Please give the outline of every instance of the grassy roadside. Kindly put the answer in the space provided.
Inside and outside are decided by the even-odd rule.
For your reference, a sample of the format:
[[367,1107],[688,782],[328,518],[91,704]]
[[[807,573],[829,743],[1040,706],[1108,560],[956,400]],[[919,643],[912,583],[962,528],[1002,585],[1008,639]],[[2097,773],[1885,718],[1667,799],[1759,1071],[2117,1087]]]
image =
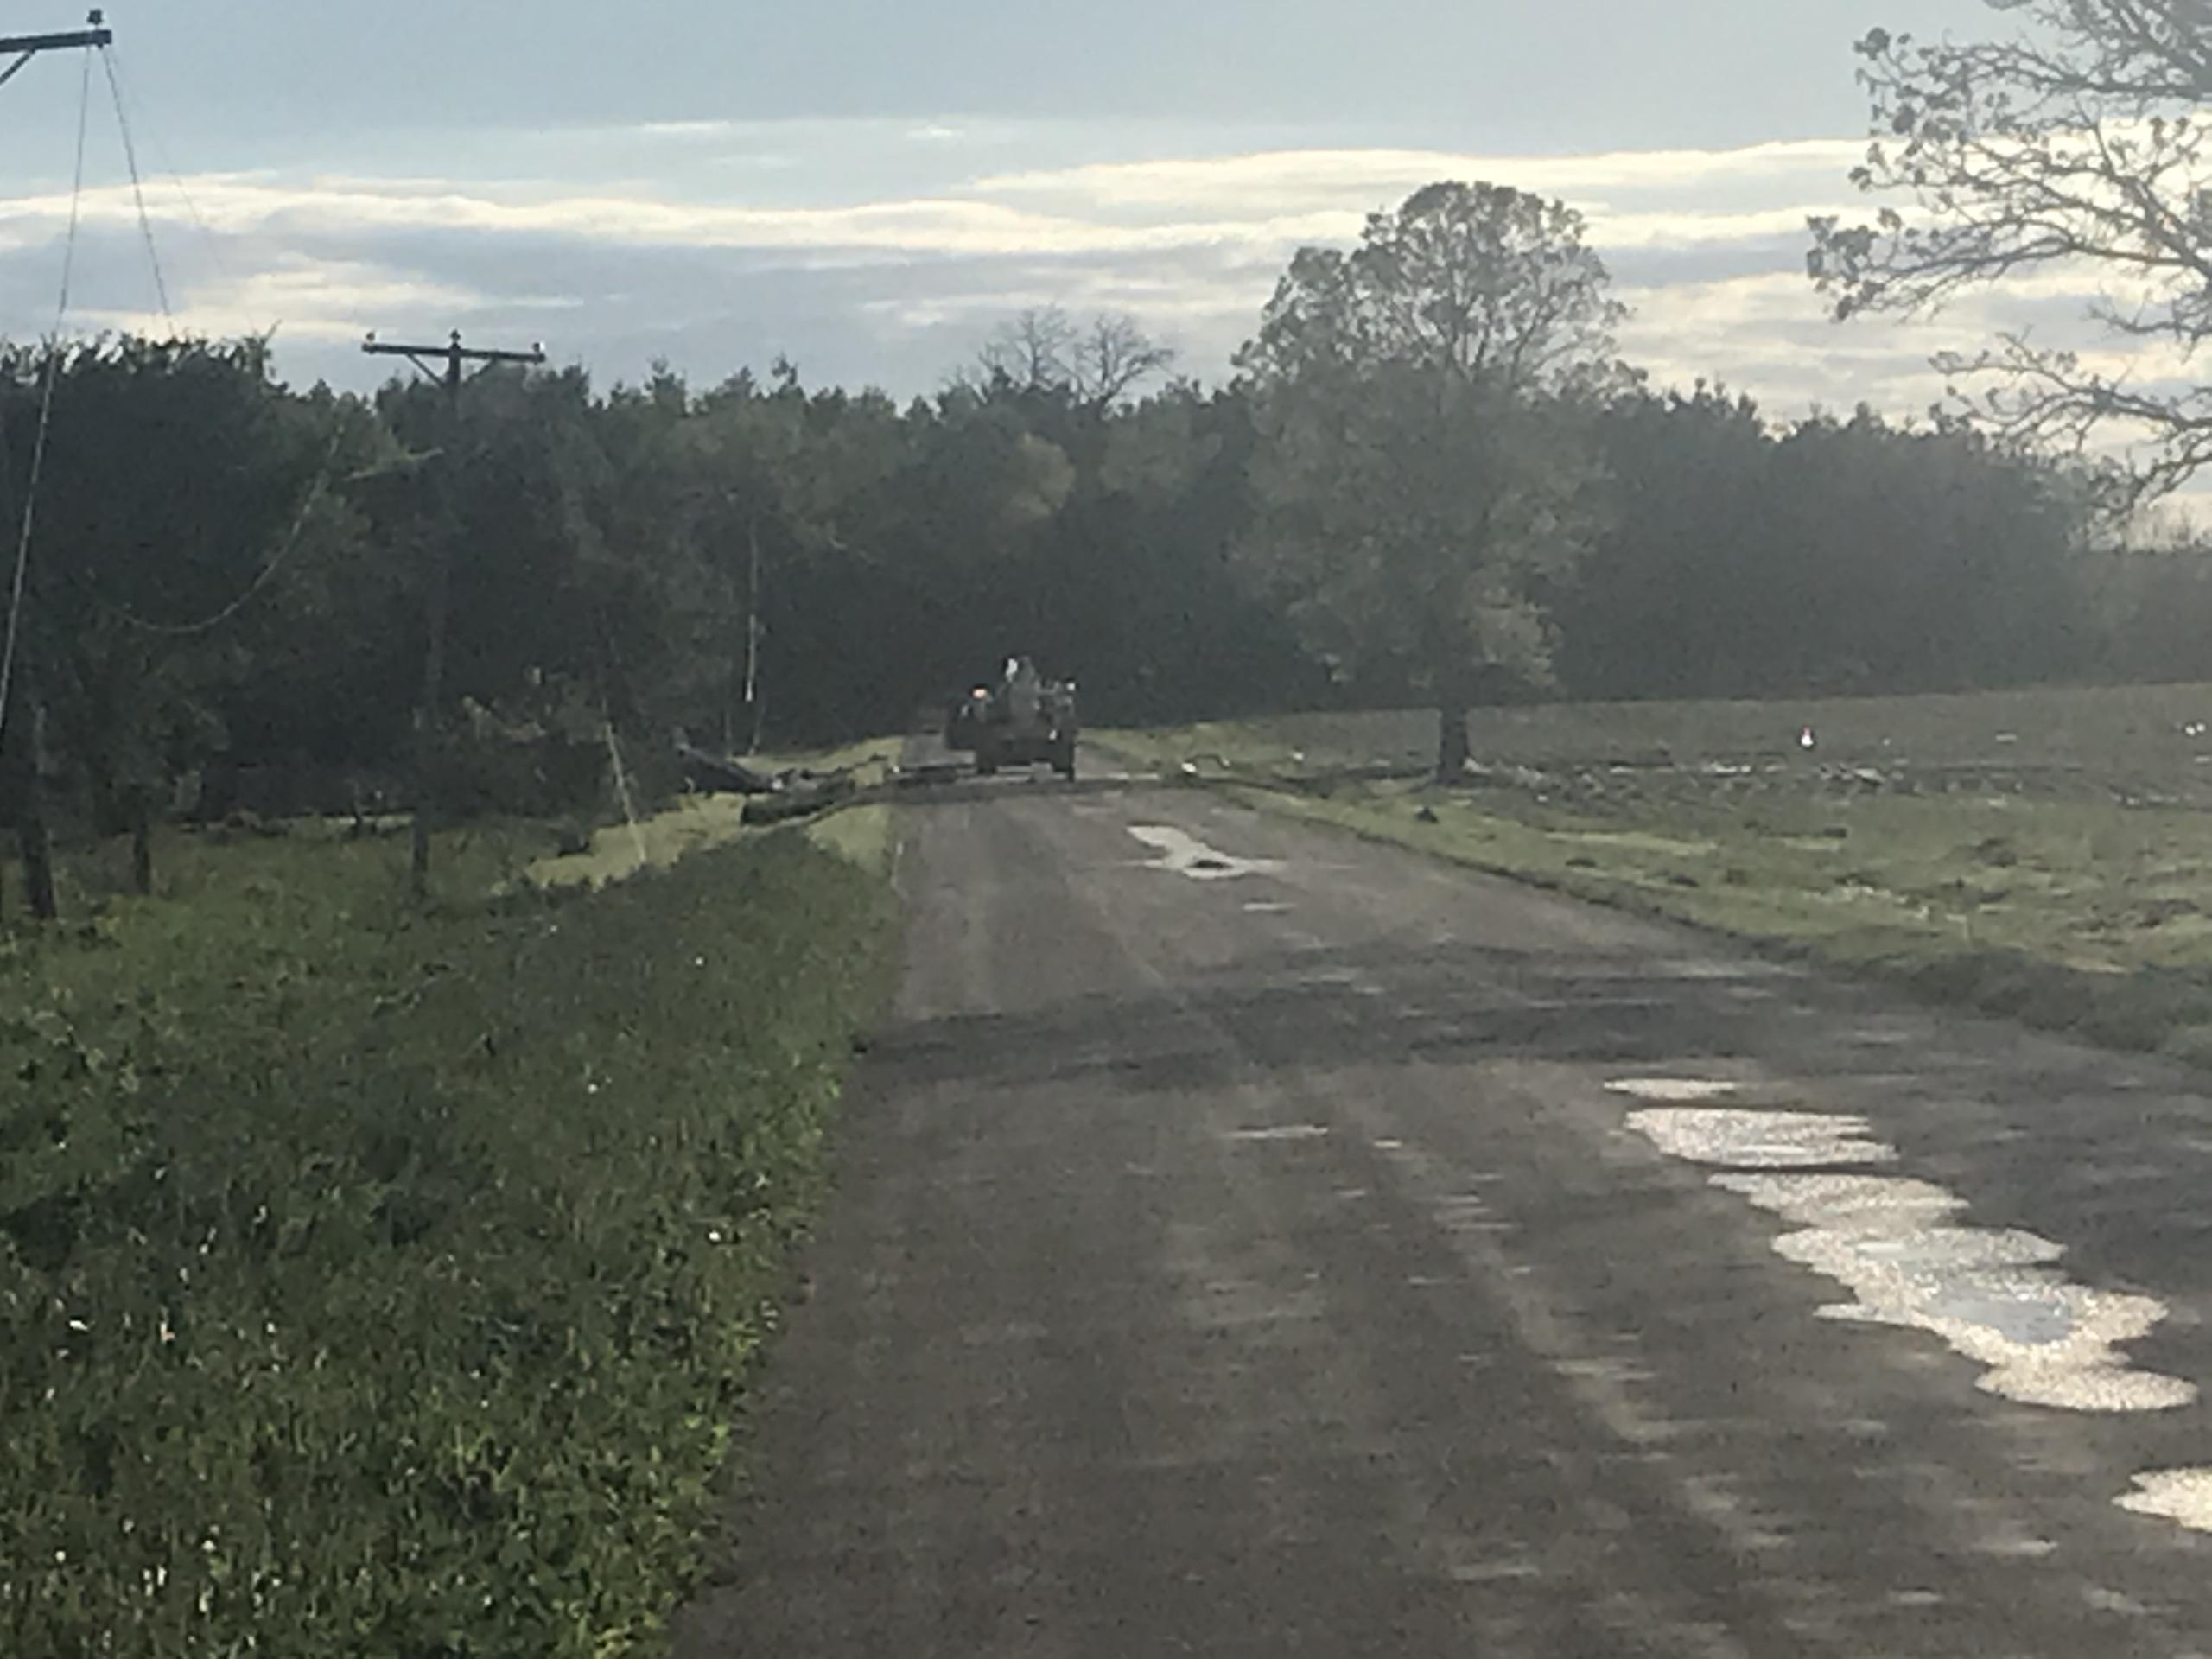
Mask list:
[[[852,1043],[886,988],[888,893],[864,866],[791,830],[753,836],[604,891],[406,906],[392,845],[288,836],[185,849],[170,899],[113,903],[98,920],[0,941],[0,1652],[253,1652],[406,1658],[648,1652],[699,1561],[745,1376],[775,1322],[789,1249],[819,1194],[824,1135]],[[484,894],[517,849],[491,836],[445,851],[448,892]],[[837,832],[862,854],[888,841],[859,823]]]
[[[760,832],[743,821],[744,798],[734,795],[686,797],[632,824],[622,821],[598,828],[584,851],[537,857],[527,865],[526,879],[542,887],[596,887],[630,877],[646,868],[664,868],[694,853]],[[904,738],[869,739],[835,751],[780,753],[757,758],[762,769],[770,772],[803,766],[819,772],[849,771],[861,789],[882,781],[903,749]]]
[[1175,732],[1111,734],[1103,740],[1130,758],[1262,807],[1596,900],[1719,931],[1777,953],[1898,981],[1927,995],[2110,1045],[2212,1064],[2212,842],[2199,811],[1997,793],[1917,797],[1775,789],[1751,799],[1727,798],[1709,784],[1567,793],[1501,774],[1485,786],[1442,791],[1411,779],[1344,776],[1352,759],[1339,751],[1301,777],[1302,743],[1279,730],[1217,726]]

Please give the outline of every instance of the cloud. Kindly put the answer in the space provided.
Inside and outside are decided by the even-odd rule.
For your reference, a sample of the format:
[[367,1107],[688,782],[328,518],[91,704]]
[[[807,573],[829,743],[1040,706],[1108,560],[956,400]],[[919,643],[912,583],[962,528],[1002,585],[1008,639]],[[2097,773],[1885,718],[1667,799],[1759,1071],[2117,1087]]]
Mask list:
[[1286,150],[1221,157],[1109,162],[983,177],[975,186],[982,194],[1087,200],[1108,210],[1135,207],[1187,212],[1202,204],[1281,212],[1292,205],[1355,198],[1380,207],[1439,178],[1497,182],[1548,195],[1610,201],[1621,195],[1732,193],[1785,181],[1819,179],[1831,188],[1865,153],[1863,142],[1807,141],[1726,149],[1626,151],[1565,156],[1492,156],[1427,149]]
[[[787,350],[816,378],[926,391],[1009,312],[1029,303],[1128,311],[1178,346],[1190,371],[1218,377],[1299,245],[1356,240],[1367,213],[1439,177],[1496,180],[1573,201],[1637,314],[1623,346],[1662,384],[1719,378],[1783,415],[1866,401],[1893,413],[1917,413],[1943,390],[1928,355],[1980,346],[2008,322],[2029,321],[2052,343],[2097,344],[2078,320],[2096,288],[2091,272],[2046,271],[1965,302],[1918,327],[1870,319],[1839,327],[1802,271],[1808,213],[1859,213],[1845,181],[1864,143],[1839,138],[1712,149],[1519,156],[1405,149],[1205,149],[1205,137],[980,122],[674,122],[501,143],[495,157],[459,147],[437,172],[402,168],[208,173],[149,196],[181,324],[212,334],[280,327],[278,359],[288,372],[360,385],[378,371],[354,349],[368,328],[545,336],[557,358],[632,378],[656,356],[707,379]],[[153,308],[132,192],[110,184],[85,195],[79,322],[115,327],[148,321]],[[45,326],[69,202],[49,190],[0,203],[0,315],[18,335]],[[1166,145],[1183,153],[1082,156],[1083,147]],[[1009,170],[996,159],[1019,153],[1041,163]]]
[[[443,181],[331,177],[297,182],[236,175],[196,181],[191,187],[200,219],[220,232],[295,237],[429,229],[471,232],[488,238],[553,235],[639,247],[879,251],[913,255],[1140,253],[1197,244],[1243,243],[1271,249],[1357,234],[1358,217],[1325,209],[1262,219],[1179,219],[1138,226],[1119,225],[954,196],[872,202],[859,207],[755,208],[646,197],[554,194],[540,187],[493,187]],[[0,209],[0,238],[15,246],[31,245],[68,221],[69,202],[61,196],[25,198]],[[82,219],[92,225],[136,224],[137,208],[128,188],[87,192],[80,206]],[[159,217],[181,224],[181,214],[162,209]]]

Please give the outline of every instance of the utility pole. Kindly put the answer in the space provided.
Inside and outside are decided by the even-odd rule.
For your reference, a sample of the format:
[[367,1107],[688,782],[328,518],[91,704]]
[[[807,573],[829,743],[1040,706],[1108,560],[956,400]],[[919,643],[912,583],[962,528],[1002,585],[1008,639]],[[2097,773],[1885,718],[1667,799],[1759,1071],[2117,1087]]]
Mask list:
[[[37,677],[36,653],[29,626],[30,599],[27,579],[30,545],[32,503],[27,500],[15,543],[12,580],[0,591],[4,639],[0,639],[0,776],[6,775],[10,704],[15,702],[22,788],[16,818],[27,907],[35,919],[51,921],[58,915],[50,838],[45,809],[47,706]],[[4,86],[39,55],[57,51],[105,49],[114,40],[99,9],[90,11],[86,29],[0,38],[0,86]],[[48,350],[57,355],[62,349],[57,329]],[[49,377],[59,372],[58,357],[48,368]]]
[[[421,702],[416,714],[416,798],[412,822],[411,887],[417,900],[427,897],[431,823],[443,725],[442,706],[450,587],[451,538],[448,525],[435,534],[427,607],[428,635]],[[465,347],[457,329],[444,346],[385,343],[370,334],[362,348],[366,354],[406,357],[428,377],[442,384],[446,394],[447,435],[444,448],[448,468],[461,456],[461,400],[468,365],[542,365],[546,359],[542,347],[535,345],[527,352]]]

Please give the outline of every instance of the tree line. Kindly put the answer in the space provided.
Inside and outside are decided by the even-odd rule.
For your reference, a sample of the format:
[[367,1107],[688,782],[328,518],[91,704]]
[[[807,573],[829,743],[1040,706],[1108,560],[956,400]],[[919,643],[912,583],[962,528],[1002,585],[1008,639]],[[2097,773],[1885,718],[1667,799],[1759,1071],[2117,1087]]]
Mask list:
[[[435,385],[395,381],[368,397],[284,385],[260,342],[108,339],[0,353],[0,526],[29,526],[0,747],[5,802],[27,849],[48,830],[135,837],[149,881],[151,827],[169,816],[404,806],[429,786],[446,810],[550,813],[594,796],[608,742],[627,743],[648,783],[666,783],[675,734],[734,751],[899,729],[1015,651],[1079,682],[1089,723],[1168,721],[1268,710],[1422,702],[1439,709],[1440,769],[1465,760],[1464,710],[1482,700],[1946,690],[2126,671],[2129,628],[2177,622],[2111,600],[2107,480],[2093,467],[1948,417],[1898,423],[1868,410],[1777,422],[1724,388],[1655,389],[1612,346],[1622,310],[1573,210],[1501,186],[1436,184],[1370,219],[1357,247],[1300,252],[1225,383],[1201,385],[1129,319],[1028,312],[928,397],[808,385],[788,362],[699,388],[669,369],[600,391],[582,371],[493,371],[467,385],[456,416]],[[417,698],[434,571],[450,568],[445,696],[426,721]]]

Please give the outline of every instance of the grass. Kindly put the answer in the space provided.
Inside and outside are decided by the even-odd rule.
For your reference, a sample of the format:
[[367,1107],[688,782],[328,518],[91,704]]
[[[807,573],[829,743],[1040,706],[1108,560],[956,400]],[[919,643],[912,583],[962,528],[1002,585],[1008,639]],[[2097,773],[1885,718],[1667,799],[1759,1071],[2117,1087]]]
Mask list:
[[[664,868],[694,853],[761,832],[743,821],[744,798],[729,795],[688,796],[632,824],[626,821],[600,827],[583,852],[544,855],[528,864],[526,879],[541,887],[597,887],[627,879],[648,868]],[[759,757],[760,767],[770,772],[802,767],[824,772],[849,770],[860,787],[881,782],[903,748],[903,739],[879,737],[828,752],[799,752]],[[887,820],[878,832],[844,828],[825,843],[839,849],[849,843],[868,851],[863,863],[882,852],[863,847],[869,833],[888,836]]]
[[[544,889],[597,888],[763,831],[742,823],[742,798],[714,795],[683,797],[632,824],[621,820],[595,828],[582,851],[556,851],[562,832],[553,824],[529,819],[487,819],[437,835],[434,843],[432,893],[447,904],[468,904],[482,894],[503,895],[525,884]],[[407,818],[374,820],[370,835],[359,836],[349,819],[294,819],[236,830],[222,827],[169,829],[156,836],[156,898],[163,904],[192,899],[242,848],[257,849],[247,861],[294,868],[289,856],[266,850],[288,845],[309,864],[345,849],[343,887],[352,888],[356,874],[374,889],[373,906],[406,906]],[[57,847],[57,888],[63,916],[82,923],[142,905],[131,893],[129,844],[119,839]],[[903,738],[869,739],[831,751],[795,751],[759,757],[764,769],[850,770],[861,788],[882,781],[903,749]],[[0,935],[22,924],[20,874],[10,835],[0,836]],[[844,826],[828,844],[858,846],[888,831]]]
[[[502,1652],[603,1656],[653,1651],[709,1535],[745,1379],[777,1323],[789,1251],[820,1195],[829,1122],[851,1046],[888,990],[888,810],[851,808],[801,827],[742,830],[734,800],[693,800],[610,836],[546,880],[547,823],[486,822],[436,837],[430,903],[410,899],[404,820],[363,834],[322,821],[161,834],[155,896],[134,896],[124,845],[64,848],[59,864],[65,924],[0,929],[0,1648],[10,1652],[388,1654],[404,1659]],[[782,763],[880,766],[895,741]]]
[[[2111,1044],[2212,1061],[2212,840],[2204,815],[2212,737],[2191,729],[2212,707],[2212,688],[2169,687],[1806,703],[1568,706],[1482,712],[1470,724],[1477,766],[1469,787],[1438,791],[1416,775],[1434,749],[1433,715],[1317,716],[1105,736],[1123,753],[1268,807],[1586,897],[1718,929],[1778,951],[1901,980],[1929,995]],[[1809,724],[1817,747],[1806,752],[1795,739]]]
[[[0,940],[0,1644],[11,1652],[221,1652],[604,1655],[647,1651],[699,1561],[744,1377],[774,1325],[787,1251],[820,1192],[823,1140],[845,1058],[886,987],[888,898],[880,880],[795,830],[754,835],[601,893],[486,895],[533,850],[531,832],[501,825],[441,842],[439,903],[404,903],[404,843],[321,834],[168,840],[160,899],[115,897],[86,861],[71,866],[79,921]],[[874,832],[857,823],[836,833],[864,853]]]
[[854,806],[827,814],[806,826],[806,833],[818,845],[877,876],[888,876],[895,855],[891,807],[880,804]]
[[[1478,760],[1542,767],[1616,764],[1690,767],[1780,761],[1797,758],[1800,729],[1814,728],[1819,760],[1833,766],[2013,772],[2057,782],[2070,773],[2105,785],[2131,782],[2175,791],[2212,786],[2212,732],[2190,733],[2188,727],[2212,721],[2212,685],[2173,685],[2024,690],[1908,697],[1548,705],[1478,709],[1470,717],[1470,741]],[[1114,742],[1165,743],[1178,754],[1206,758],[1233,751],[1242,763],[1322,766],[1384,764],[1415,771],[1433,762],[1437,739],[1433,713],[1413,711],[1303,715],[1258,721],[1186,727],[1168,734],[1113,734]]]
[[803,767],[823,772],[847,770],[854,772],[855,783],[862,787],[882,781],[904,749],[904,737],[880,737],[863,740],[835,750],[780,752],[758,757],[758,763],[769,771]]

